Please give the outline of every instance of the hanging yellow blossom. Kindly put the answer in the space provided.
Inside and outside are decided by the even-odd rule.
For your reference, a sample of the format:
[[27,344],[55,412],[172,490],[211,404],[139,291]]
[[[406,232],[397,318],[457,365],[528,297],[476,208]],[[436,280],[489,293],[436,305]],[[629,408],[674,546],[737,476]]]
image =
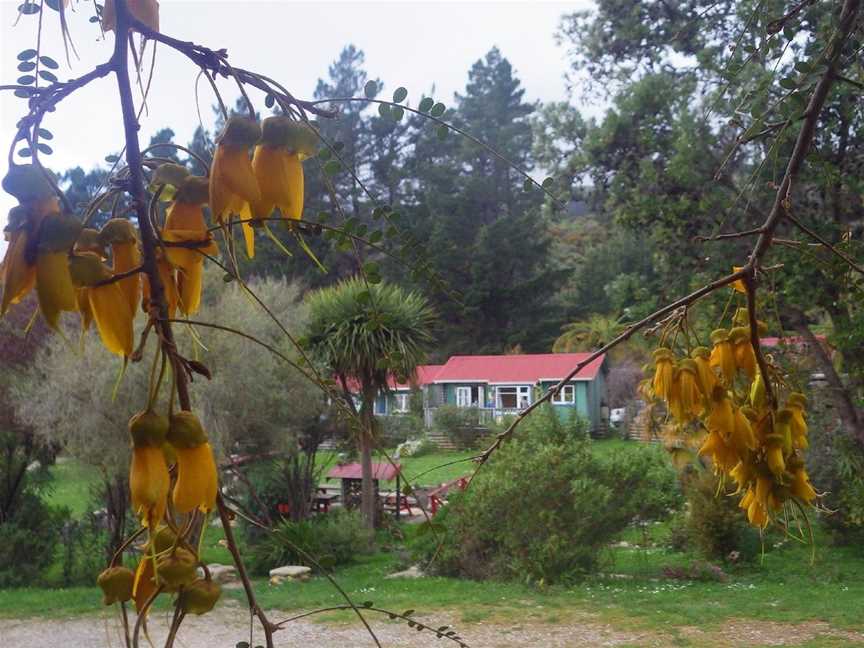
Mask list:
[[659,348],[653,352],[655,367],[655,372],[653,380],[653,387],[655,395],[669,403],[673,390],[674,368],[674,354],[667,348]]
[[79,288],[86,288],[89,305],[103,344],[110,352],[125,356],[131,355],[133,346],[133,323],[134,313],[130,311],[128,299],[117,282],[102,283],[111,279],[113,274],[109,268],[103,264],[98,255],[91,253],[81,253],[69,256],[69,269],[73,284]]
[[709,360],[710,366],[718,369],[721,375],[725,380],[727,385],[731,384],[734,379],[736,371],[736,366],[734,352],[729,339],[729,332],[724,329],[717,329],[711,333],[711,340],[714,345]]
[[717,382],[717,377],[713,369],[710,364],[710,351],[705,347],[701,346],[694,349],[691,353],[691,357],[695,364],[699,387],[702,393],[707,396],[711,395]]
[[177,481],[174,488],[173,499],[176,510],[181,513],[187,513],[194,510],[209,511],[215,507],[218,483],[217,473],[212,449],[208,441],[207,435],[196,415],[188,411],[180,411],[171,416],[167,438],[176,453],[177,461]]
[[669,402],[670,411],[678,422],[686,423],[700,415],[703,411],[702,396],[698,386],[697,368],[695,362],[689,359],[683,359],[675,372],[672,393],[672,397]]
[[151,410],[146,410],[135,415],[130,419],[129,430],[133,446],[130,470],[130,489],[133,512],[141,519],[143,525],[153,530],[164,516],[167,505],[167,498],[170,485],[170,478],[162,450],[169,427],[168,419]]
[[[112,270],[114,274],[118,274],[133,270],[141,265],[141,256],[138,246],[138,237],[133,224],[125,219],[114,218],[109,220],[102,228],[99,235],[100,241],[104,247],[110,247],[112,258]],[[136,273],[117,282],[124,295],[130,311],[134,315],[139,307],[141,296],[141,285],[140,274]]]
[[809,445],[808,438],[808,428],[805,417],[805,411],[807,403],[806,397],[802,394],[797,392],[792,392],[787,399],[787,407],[791,415],[790,423],[793,447],[802,450],[807,449]]
[[757,363],[751,340],[749,328],[743,327],[735,327],[729,331],[729,341],[732,346],[734,353],[735,364],[737,368],[742,370],[747,377],[751,380],[755,377],[757,369]]
[[[209,182],[209,203],[214,220],[221,225],[227,224],[234,215],[245,221],[251,218],[251,205],[262,199],[249,156],[249,149],[260,139],[261,129],[259,123],[244,117],[234,116],[227,121],[222,133],[219,137],[210,171]],[[248,256],[254,256],[254,241],[251,225],[244,221],[243,226]]]

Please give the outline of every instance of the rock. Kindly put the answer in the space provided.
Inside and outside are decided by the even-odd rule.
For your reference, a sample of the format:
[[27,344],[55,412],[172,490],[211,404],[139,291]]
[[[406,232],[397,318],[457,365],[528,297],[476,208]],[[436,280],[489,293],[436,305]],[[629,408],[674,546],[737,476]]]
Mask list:
[[284,577],[278,576],[271,576],[269,580],[269,584],[272,586],[277,586],[281,585],[284,581]]
[[238,577],[235,567],[232,565],[224,565],[216,563],[207,566],[211,574],[212,579],[217,583],[224,584],[237,581]]
[[278,577],[297,580],[307,580],[311,573],[311,568],[304,566],[293,566],[289,565],[276,568],[270,570],[269,575],[271,577]]
[[401,578],[416,579],[425,577],[425,573],[421,570],[419,566],[415,565],[406,570],[398,572],[385,576],[385,579],[396,579]]

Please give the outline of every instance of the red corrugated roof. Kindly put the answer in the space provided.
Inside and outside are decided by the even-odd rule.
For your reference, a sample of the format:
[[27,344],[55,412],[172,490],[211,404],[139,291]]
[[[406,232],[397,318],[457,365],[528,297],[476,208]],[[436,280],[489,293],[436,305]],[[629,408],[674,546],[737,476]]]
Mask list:
[[[338,465],[331,469],[328,474],[328,478],[335,479],[362,479],[362,468],[360,463],[352,463],[350,464]],[[373,479],[385,481],[390,481],[395,479],[397,474],[401,470],[401,466],[394,467],[391,463],[372,463],[372,469]]]
[[[474,382],[534,384],[542,380],[561,380],[576,366],[590,357],[590,353],[556,353],[550,354],[452,356],[448,361],[436,374],[434,382]],[[603,363],[604,356],[600,356],[581,369],[574,380],[590,380],[596,377]]]
[[[421,387],[432,383],[439,370],[444,366],[442,365],[419,365],[416,370],[416,386]],[[388,381],[390,389],[408,389],[412,388],[411,382],[398,382],[393,376],[389,376]],[[353,393],[359,392],[360,386],[358,382],[352,378],[347,379],[348,389]]]

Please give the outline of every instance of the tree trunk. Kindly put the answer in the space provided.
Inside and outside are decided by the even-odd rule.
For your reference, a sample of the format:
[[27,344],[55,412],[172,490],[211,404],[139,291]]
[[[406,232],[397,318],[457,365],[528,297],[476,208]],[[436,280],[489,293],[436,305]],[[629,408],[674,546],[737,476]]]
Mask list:
[[372,468],[372,441],[371,426],[367,427],[367,420],[364,416],[364,429],[361,433],[360,442],[362,476],[361,499],[361,512],[366,529],[374,530],[375,526],[376,510],[377,504],[375,495]]
[[824,374],[828,386],[826,392],[835,408],[843,426],[850,435],[864,445],[864,426],[849,389],[843,383],[826,351],[810,329],[802,314],[797,313],[793,321],[793,327],[808,345],[812,356],[820,372]]

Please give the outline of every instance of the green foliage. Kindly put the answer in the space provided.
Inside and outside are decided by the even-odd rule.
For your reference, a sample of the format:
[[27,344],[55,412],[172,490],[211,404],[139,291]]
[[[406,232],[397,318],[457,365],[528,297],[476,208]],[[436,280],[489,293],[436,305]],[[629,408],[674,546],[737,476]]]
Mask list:
[[[603,457],[591,451],[591,442],[565,425],[548,424],[554,413],[519,430],[517,437],[496,453],[464,494],[455,494],[433,523],[442,529],[443,544],[435,566],[441,573],[481,579],[524,579],[548,583],[572,580],[596,569],[601,550],[636,517],[646,520],[663,518],[680,500],[675,475],[664,458],[649,448],[637,446]],[[435,551],[439,538],[433,533],[420,542],[419,551],[429,558]]]
[[267,575],[270,569],[285,565],[303,565],[315,567],[310,557],[326,568],[350,563],[369,548],[369,533],[363,526],[360,516],[356,511],[339,510],[310,519],[298,522],[283,520],[276,525],[272,532],[264,534],[250,543],[248,555],[250,566],[254,574]]
[[416,438],[422,435],[425,429],[422,418],[412,414],[379,417],[378,421],[382,443],[387,447],[399,445],[409,439]]
[[460,407],[453,405],[443,405],[435,409],[433,425],[439,433],[443,434],[461,449],[472,448],[476,443],[480,432],[479,422],[480,410],[475,407]]
[[684,492],[690,507],[685,515],[680,516],[673,534],[673,544],[676,548],[693,547],[708,559],[727,561],[751,561],[759,555],[762,545],[759,532],[748,524],[737,504],[737,498],[731,497],[728,483],[724,489],[718,485],[717,478],[708,470],[692,470],[684,475]]
[[0,587],[14,587],[37,584],[47,568],[53,563],[56,549],[61,541],[61,531],[69,516],[68,509],[54,509],[46,505],[37,494],[27,490],[20,497],[15,512],[0,523]]

